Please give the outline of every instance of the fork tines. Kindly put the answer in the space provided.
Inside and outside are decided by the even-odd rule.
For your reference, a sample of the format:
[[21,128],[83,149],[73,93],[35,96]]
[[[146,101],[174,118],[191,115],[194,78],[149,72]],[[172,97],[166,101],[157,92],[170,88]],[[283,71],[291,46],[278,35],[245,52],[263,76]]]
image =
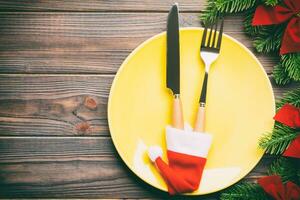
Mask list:
[[[224,19],[219,17],[217,17],[215,21],[213,23],[204,25],[205,28],[203,33],[201,45],[201,50],[205,50],[210,51],[219,52],[220,50],[222,38],[223,30]],[[216,38],[218,26],[219,21],[220,21],[220,25],[218,37],[216,42]],[[207,39],[207,34],[209,31],[209,35]]]

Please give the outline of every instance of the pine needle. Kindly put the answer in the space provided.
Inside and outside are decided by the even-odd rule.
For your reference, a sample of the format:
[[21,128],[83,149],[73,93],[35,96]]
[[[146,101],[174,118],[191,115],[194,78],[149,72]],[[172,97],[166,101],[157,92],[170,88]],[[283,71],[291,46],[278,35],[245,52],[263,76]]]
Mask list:
[[265,193],[261,187],[257,184],[253,183],[248,183],[244,182],[235,185],[228,189],[223,192],[220,197],[221,200],[251,200],[255,199],[256,200],[266,200],[267,198],[266,194]]
[[289,54],[288,54],[281,56],[282,60],[281,62],[283,67],[285,67],[287,72],[288,72],[288,76],[296,81],[300,81],[300,53],[291,53]]
[[259,142],[259,146],[264,149],[265,149],[267,153],[275,155],[279,155],[283,153],[286,149],[290,143],[290,142],[296,138],[298,134],[297,134],[296,130],[293,129],[281,124],[276,122],[275,126],[272,132],[273,133],[268,133],[261,138]]
[[[222,200],[269,200],[270,196],[265,193],[261,186],[257,183],[253,183],[241,182],[227,189],[223,192],[221,193],[220,198]],[[294,183],[299,185],[300,181],[299,179],[300,175],[299,161],[297,160],[292,159],[283,157],[280,157],[280,158],[274,161],[271,165],[268,170],[268,175],[277,175],[281,176],[282,181],[285,183],[288,181],[292,181]]]
[[216,6],[215,5],[215,1],[213,0],[208,0],[207,2],[206,9],[202,12],[200,16],[200,20],[205,24],[210,24],[214,22],[217,16],[218,11],[219,12]]
[[264,0],[264,3],[269,6],[273,6],[277,5],[280,1],[281,0]]
[[276,104],[277,109],[281,108],[284,104],[288,103],[297,107],[300,107],[300,87],[299,87],[284,94],[282,98],[277,101]]
[[238,0],[216,0],[215,3],[215,5],[220,12],[227,13],[234,13],[243,11],[248,9],[252,7],[256,4],[256,0],[242,0],[244,1]]
[[275,64],[273,71],[273,77],[276,83],[276,84],[281,85],[285,85],[291,82],[292,79],[289,77],[288,73],[284,67],[283,67],[281,63],[280,63],[276,65]]
[[199,19],[205,23],[212,23],[215,19],[217,15],[217,13],[225,14],[228,13],[232,13],[241,12],[251,8],[254,7],[257,1],[258,0],[242,0],[244,1],[238,0],[208,0],[207,2],[206,9],[202,12]]
[[253,43],[254,46],[258,52],[265,53],[275,52],[279,51],[281,43],[283,32],[284,32],[285,24],[282,24],[278,25],[264,26],[264,29],[260,29],[262,30],[259,34],[255,39]]
[[300,165],[299,161],[293,160],[285,157],[281,157],[273,162],[268,171],[268,174],[271,175],[279,175],[284,183],[288,181],[291,181],[296,184],[299,184],[300,182],[298,175],[299,171],[300,173],[299,163]]
[[273,30],[269,28],[273,26],[252,26],[252,22],[255,10],[255,8],[251,8],[245,12],[244,19],[244,30],[246,34],[253,37],[257,37],[258,35],[265,36],[272,32]]

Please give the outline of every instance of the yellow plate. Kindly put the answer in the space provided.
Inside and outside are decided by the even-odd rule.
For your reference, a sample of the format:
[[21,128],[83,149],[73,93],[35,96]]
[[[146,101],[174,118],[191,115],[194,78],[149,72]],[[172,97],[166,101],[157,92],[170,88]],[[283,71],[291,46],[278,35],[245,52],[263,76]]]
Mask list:
[[[252,170],[261,158],[264,152],[258,148],[258,141],[262,134],[272,130],[274,122],[272,118],[275,112],[275,102],[271,84],[261,64],[249,50],[240,43],[227,35],[224,35],[219,58],[211,68],[209,75],[206,116],[206,131],[212,134],[214,138],[200,186],[193,194],[205,194],[215,192],[230,186],[241,179]],[[150,145],[159,145],[166,149],[164,136],[165,132],[165,126],[171,122],[172,95],[166,87],[166,36],[165,32],[148,39],[129,55],[120,68],[114,80],[110,93],[108,107],[108,121],[113,142],[119,154],[128,167],[143,180],[156,188],[167,191],[166,185],[160,175],[147,157],[146,150]],[[181,96],[183,104],[184,118],[187,123],[194,124],[204,73],[204,65],[201,61],[199,51],[202,32],[200,28],[180,29],[180,50]]]

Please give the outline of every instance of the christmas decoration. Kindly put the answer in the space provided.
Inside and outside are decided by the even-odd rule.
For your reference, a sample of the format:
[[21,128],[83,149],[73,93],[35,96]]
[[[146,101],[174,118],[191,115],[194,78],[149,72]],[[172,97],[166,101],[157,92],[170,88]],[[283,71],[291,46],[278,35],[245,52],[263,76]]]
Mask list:
[[273,67],[273,76],[276,83],[282,85],[289,83],[292,81],[300,81],[300,0],[209,0],[206,8],[201,15],[201,20],[205,23],[210,23],[214,21],[217,15],[226,15],[226,14],[242,12],[245,15],[244,26],[245,33],[254,39],[253,44],[256,50],[261,53],[272,53],[279,56],[279,63]]
[[[277,113],[274,118],[277,121],[296,130],[300,128],[300,108],[296,108],[296,107],[289,104],[285,104]],[[291,143],[288,147],[283,154],[285,156],[300,158],[300,133]]]
[[283,155],[289,157],[300,158],[300,135],[298,135],[296,139],[294,139],[285,151]]
[[253,26],[262,25],[266,25],[279,24],[288,21],[288,23],[281,42],[280,54],[283,54],[295,52],[300,52],[300,17],[296,15],[300,12],[300,1],[296,0],[285,0],[286,7],[281,5],[277,5],[273,7],[263,5],[259,5],[256,9],[252,23]]
[[300,182],[299,143],[299,139],[300,132],[299,128],[300,122],[300,88],[299,88],[285,94],[277,103],[277,114],[273,117],[276,121],[272,133],[269,133],[263,137],[260,142],[260,147],[266,150],[266,153],[281,155],[283,152],[283,157],[278,158],[270,167],[268,173],[270,176],[258,180],[258,183],[240,183],[235,185],[221,193],[221,200],[235,200],[239,199],[246,200],[250,199],[263,200],[270,199],[270,195],[276,200],[287,200],[300,199],[300,190],[299,186]]
[[264,189],[264,191],[274,198],[276,200],[299,200],[300,198],[300,187],[298,186],[294,183],[290,181],[288,181],[285,185],[283,184],[280,176],[276,175],[273,175],[269,176],[263,177],[258,180],[258,184]]
[[212,136],[208,134],[193,131],[189,128],[185,127],[185,130],[176,129],[168,126],[166,129],[166,137],[167,149],[168,165],[162,159],[162,152],[161,148],[156,146],[150,147],[148,151],[151,161],[155,163],[159,171],[166,182],[168,189],[169,193],[172,195],[179,193],[183,193],[190,192],[197,190],[201,179],[204,167],[206,162],[206,158],[212,141]]
[[[299,129],[300,132],[300,108],[298,108],[289,104],[285,104],[277,113],[274,117],[275,120],[281,123],[294,129]],[[298,158],[300,158],[300,134],[298,134],[298,135],[290,144],[286,150],[285,150],[283,155],[286,156]]]
[[[278,155],[283,153],[286,151],[286,156],[291,155],[295,156],[299,154],[299,137],[300,129],[299,131],[300,119],[300,113],[299,109],[300,105],[300,88],[299,88],[285,94],[281,100],[277,103],[278,111],[274,118],[277,121],[272,132],[267,134],[261,138],[259,146],[266,150],[266,154],[267,153]],[[289,149],[287,150],[288,145]]]
[[[233,186],[221,193],[220,198],[222,200],[264,200],[274,199],[275,198],[270,198],[269,194],[266,192],[262,186],[256,183],[250,183],[242,182]],[[294,187],[297,186],[297,191],[299,191],[300,175],[299,163],[297,160],[285,158],[286,157],[281,157],[273,162],[268,172],[269,176],[275,175],[279,176],[284,185],[288,182],[294,182]],[[279,200],[292,200],[290,199],[282,198]],[[279,185],[274,182],[273,185]],[[271,179],[271,185],[273,180]],[[299,199],[299,197],[295,199]]]
[[300,128],[300,109],[294,106],[289,104],[286,104],[280,108],[277,113],[274,117],[275,120],[283,124],[295,129]]

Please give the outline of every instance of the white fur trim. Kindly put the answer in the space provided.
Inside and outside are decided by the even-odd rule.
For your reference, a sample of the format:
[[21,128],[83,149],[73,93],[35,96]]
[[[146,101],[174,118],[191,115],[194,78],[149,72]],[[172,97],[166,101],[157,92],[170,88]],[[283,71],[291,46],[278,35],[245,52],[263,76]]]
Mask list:
[[154,162],[155,162],[155,160],[159,157],[161,157],[163,153],[161,147],[157,146],[152,146],[148,148],[148,155],[151,161]]
[[212,142],[212,137],[210,134],[198,132],[194,132],[186,129],[186,130],[177,129],[169,126],[167,126],[166,129],[166,136],[167,148],[168,150],[180,153],[196,156],[206,158],[210,147]]

